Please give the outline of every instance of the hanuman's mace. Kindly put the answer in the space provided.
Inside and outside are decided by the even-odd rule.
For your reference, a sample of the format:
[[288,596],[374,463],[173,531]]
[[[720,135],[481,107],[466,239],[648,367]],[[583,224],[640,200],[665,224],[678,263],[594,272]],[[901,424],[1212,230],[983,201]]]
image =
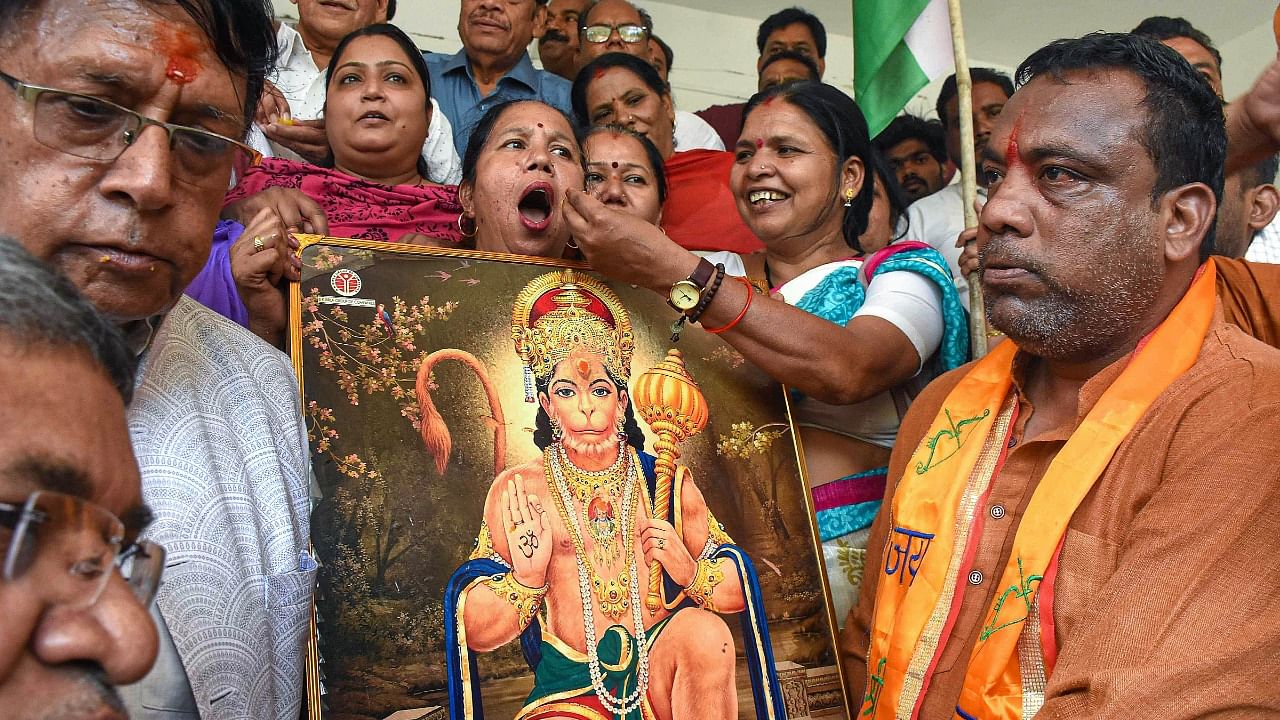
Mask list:
[[[670,522],[668,513],[677,460],[680,456],[679,445],[703,429],[708,419],[708,408],[704,397],[685,367],[682,354],[679,350],[671,349],[664,360],[639,377],[633,388],[633,398],[637,409],[656,436],[656,488],[653,500],[652,516]],[[649,567],[649,585],[646,606],[650,614],[656,613],[661,606],[661,568],[655,560]]]

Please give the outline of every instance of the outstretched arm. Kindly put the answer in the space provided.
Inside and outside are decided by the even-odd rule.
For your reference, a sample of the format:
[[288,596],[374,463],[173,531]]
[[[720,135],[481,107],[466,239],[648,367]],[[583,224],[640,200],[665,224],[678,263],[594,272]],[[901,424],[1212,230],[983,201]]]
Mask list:
[[526,493],[523,478],[514,470],[503,473],[495,482],[486,501],[485,522],[492,534],[493,550],[511,569],[506,573],[475,584],[468,593],[462,619],[469,648],[479,652],[487,652],[502,646],[519,636],[540,608],[546,589],[546,575],[552,548],[552,536],[549,517],[537,495]]
[[[875,316],[859,316],[843,327],[769,297],[757,293],[747,314],[722,337],[745,357],[776,380],[815,398],[833,404],[850,404],[869,399],[914,376],[922,362],[911,340],[891,322]],[[698,263],[698,258],[666,237],[659,228],[605,205],[585,193],[570,193],[564,211],[575,239],[594,269],[613,280],[644,286],[665,296],[672,284],[689,276]],[[739,282],[723,282],[703,316],[704,326],[722,327],[733,322],[748,301],[748,290]]]

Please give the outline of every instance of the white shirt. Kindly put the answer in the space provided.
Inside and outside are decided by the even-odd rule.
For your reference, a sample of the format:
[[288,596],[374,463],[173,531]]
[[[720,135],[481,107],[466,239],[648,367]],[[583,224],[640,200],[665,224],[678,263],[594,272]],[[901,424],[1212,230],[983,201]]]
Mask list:
[[[129,430],[142,477],[143,498],[156,517],[144,536],[167,547],[168,558],[156,602],[203,720],[238,720],[242,718],[298,718],[303,697],[304,657],[317,564],[309,556],[309,457],[297,383],[289,358],[234,323],[183,295],[159,326],[142,362],[134,397],[128,409]],[[165,672],[163,663],[136,687],[138,697],[182,695],[182,678]]]
[[675,115],[675,121],[673,135],[676,152],[697,149],[717,150],[721,151],[725,150],[722,140],[711,125],[701,118],[694,114],[686,111],[676,110]]
[[1258,262],[1280,264],[1280,214],[1278,214],[1268,225],[1256,233],[1245,255],[1245,259],[1252,262]]
[[[900,412],[936,374],[935,364],[930,362],[941,346],[944,330],[942,292],[935,283],[916,273],[905,271],[891,271],[878,274],[873,283],[867,283],[863,273],[858,276],[866,292],[863,304],[852,316],[876,316],[891,323],[908,338],[917,351],[921,364],[917,374],[900,386],[856,404],[836,406],[805,397],[792,408],[798,425],[816,427],[886,448],[892,448],[901,420]],[[861,267],[862,259],[833,262],[808,270],[778,288],[783,300],[793,305],[831,273],[842,267]],[[709,262],[723,264],[727,275],[746,276],[745,267],[740,256],[730,252],[716,252],[705,256]]]
[[[957,180],[934,193],[912,203],[907,209],[908,227],[903,239],[924,242],[940,252],[946,260],[962,303],[967,310],[969,306],[968,280],[961,274],[958,262],[963,249],[955,247],[956,240],[965,227],[961,182]],[[978,198],[985,200],[986,189],[978,187]]]
[[[277,37],[280,53],[278,65],[268,77],[281,92],[289,104],[291,116],[296,119],[311,120],[322,117],[326,95],[325,69],[317,67],[312,54],[305,46],[300,34],[291,26],[281,22]],[[455,149],[451,124],[432,98],[433,111],[422,153],[427,162],[430,181],[446,184],[457,184],[461,179],[461,161]],[[263,154],[299,160],[297,155],[280,145],[267,141],[269,151]],[[256,135],[261,132],[255,125],[250,144],[260,151],[264,150],[260,143],[267,139]]]

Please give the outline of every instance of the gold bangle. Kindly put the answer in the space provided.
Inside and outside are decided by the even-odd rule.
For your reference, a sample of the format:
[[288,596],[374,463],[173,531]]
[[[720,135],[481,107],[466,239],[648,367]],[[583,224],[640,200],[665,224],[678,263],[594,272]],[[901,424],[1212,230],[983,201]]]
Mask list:
[[541,607],[542,601],[548,589],[549,584],[539,588],[531,588],[515,580],[513,572],[494,575],[483,581],[489,589],[516,609],[521,630],[528,626]]
[[722,566],[724,559],[714,560],[708,558],[697,561],[695,575],[693,579],[685,589],[685,595],[699,606],[712,611],[717,611],[712,598],[715,587],[721,583],[725,578]]

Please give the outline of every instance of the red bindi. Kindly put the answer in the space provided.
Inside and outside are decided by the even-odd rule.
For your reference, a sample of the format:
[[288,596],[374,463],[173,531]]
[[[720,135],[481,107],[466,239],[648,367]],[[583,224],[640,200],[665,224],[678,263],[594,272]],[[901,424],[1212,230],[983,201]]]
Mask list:
[[169,55],[165,73],[167,78],[180,85],[185,85],[195,80],[202,69],[201,65],[194,57],[202,49],[202,45],[194,35],[184,30],[171,28],[157,23],[157,39],[159,52]]
[[758,150],[763,148],[764,146],[764,142],[762,139],[758,138],[755,141],[755,146]]
[[616,169],[619,167],[619,163],[615,161],[611,162],[612,168]]
[[544,127],[543,123],[539,122],[540,123],[536,123],[536,125],[538,128],[542,128]]

